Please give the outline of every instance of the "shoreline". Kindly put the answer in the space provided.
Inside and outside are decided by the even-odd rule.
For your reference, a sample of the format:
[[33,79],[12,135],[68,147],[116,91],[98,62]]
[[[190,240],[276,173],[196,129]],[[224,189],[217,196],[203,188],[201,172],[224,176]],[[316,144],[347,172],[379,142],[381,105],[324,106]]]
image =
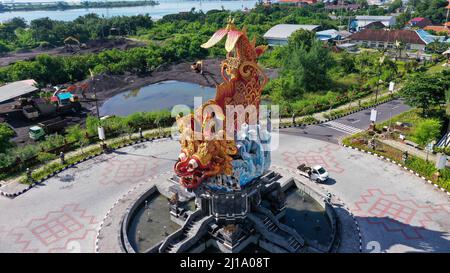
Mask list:
[[62,5],[58,5],[59,2],[49,3],[18,2],[13,4],[5,3],[3,4],[5,9],[0,11],[0,13],[19,12],[49,11],[60,11],[73,10],[106,9],[115,8],[130,7],[153,6],[159,5],[159,1],[147,0],[133,0],[131,1],[123,1],[103,2],[99,1],[87,2],[89,4],[86,6],[80,3],[81,4],[70,4],[67,2],[62,2]]

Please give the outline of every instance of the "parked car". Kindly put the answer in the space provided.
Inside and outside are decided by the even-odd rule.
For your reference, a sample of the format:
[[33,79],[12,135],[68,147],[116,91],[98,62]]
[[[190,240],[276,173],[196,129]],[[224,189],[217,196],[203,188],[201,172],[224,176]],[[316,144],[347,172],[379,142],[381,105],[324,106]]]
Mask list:
[[316,165],[312,167],[305,166],[307,165],[303,163],[296,168],[299,170],[300,174],[308,178],[313,181],[317,182],[318,183],[322,183],[326,181],[329,177],[329,175],[325,168],[319,165]]

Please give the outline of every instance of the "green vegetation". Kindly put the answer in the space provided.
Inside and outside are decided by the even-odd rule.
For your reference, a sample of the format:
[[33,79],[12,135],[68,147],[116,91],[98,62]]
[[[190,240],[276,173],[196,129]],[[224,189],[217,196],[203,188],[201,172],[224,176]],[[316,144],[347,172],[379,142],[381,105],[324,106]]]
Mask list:
[[445,103],[445,94],[450,87],[450,73],[444,71],[441,73],[428,74],[422,73],[418,74],[418,73],[411,75],[402,89],[401,94],[405,99],[408,104],[412,106],[419,107],[423,110],[424,114],[428,113],[430,108],[435,108],[433,107],[439,106]]
[[439,171],[440,176],[436,175],[437,171],[434,162],[429,161],[427,162],[426,160],[413,155],[409,155],[407,162],[402,162],[403,151],[397,149],[376,140],[376,150],[371,149],[367,144],[369,137],[363,137],[360,133],[346,138],[343,141],[344,144],[350,146],[375,153],[383,156],[397,162],[401,162],[405,166],[416,172],[447,190],[450,190],[450,169],[448,168]]
[[[34,165],[48,162],[56,157],[60,151],[69,151],[81,148],[82,154],[86,154],[85,147],[99,141],[97,137],[97,129],[99,122],[97,118],[89,116],[86,121],[86,127],[82,128],[79,124],[67,128],[65,136],[56,134],[47,136],[45,140],[38,143],[15,147],[9,140],[12,130],[2,123],[0,127],[0,136],[2,136],[3,145],[4,149],[0,152],[0,179],[3,179]],[[161,111],[159,112],[138,112],[126,117],[121,117],[115,116],[102,121],[101,125],[105,128],[105,132],[108,139],[122,135],[129,136],[133,133],[137,133],[140,127],[142,130],[168,127],[172,126],[175,120],[171,116],[170,111]]]
[[413,17],[424,17],[429,18],[432,22],[437,23],[444,23],[446,18],[447,11],[445,8],[448,4],[448,0],[415,0],[407,2],[414,11],[412,14]]
[[[218,29],[225,25],[230,12],[225,10],[212,10],[206,13],[193,11],[190,12],[168,15],[154,23],[148,15],[143,15],[127,17],[120,16],[106,19],[94,14],[82,16],[71,22],[56,21],[45,18],[34,20],[28,25],[21,18],[15,18],[0,27],[0,49],[4,52],[21,49],[29,49],[40,45],[45,46],[56,46],[63,45],[66,37],[73,36],[83,43],[92,40],[117,35],[135,36],[139,39],[148,41],[149,45],[144,48],[137,48],[126,51],[112,50],[107,50],[100,53],[68,57],[42,56],[33,61],[22,61],[5,68],[0,69],[0,82],[14,81],[26,78],[35,78],[41,85],[62,83],[81,80],[88,76],[88,68],[94,69],[96,73],[105,72],[119,74],[126,72],[139,73],[148,73],[158,66],[167,63],[203,58],[210,56],[222,56],[226,53],[223,48],[216,47],[207,51],[199,47]],[[326,13],[314,7],[297,8],[277,5],[271,9],[260,6],[248,13],[239,11],[231,13],[240,27],[246,26],[250,37],[256,37],[258,45],[264,42],[262,36],[264,32],[274,25],[280,23],[294,23],[317,24],[321,25],[325,28],[337,28],[336,23],[329,18]],[[56,76],[52,71],[59,71]]]
[[[435,25],[439,25],[444,23],[446,19],[446,14],[447,12],[445,8],[448,4],[448,0],[412,0],[407,3],[405,8],[403,12],[398,15],[396,21],[396,28],[400,28],[404,27],[407,22],[412,18],[417,17],[424,17],[430,19]],[[390,6],[388,10],[393,10],[399,6],[403,6],[400,0],[395,0]],[[446,33],[443,35],[447,35]]]
[[[428,124],[426,125],[422,125],[428,127],[430,123],[434,125],[430,127],[434,129],[438,126],[433,124],[439,123],[439,130],[442,130],[442,125],[445,121],[445,114],[443,110],[439,108],[433,108],[427,116],[423,115],[421,110],[417,108],[414,108],[410,110],[393,117],[389,120],[378,124],[377,127],[380,128],[386,127],[390,127],[392,131],[391,137],[398,140],[400,134],[404,135],[406,140],[409,140],[418,143],[423,148],[424,146],[415,138],[415,134],[419,128],[420,124]],[[435,135],[435,133],[431,134],[436,136],[427,142],[428,143],[433,140],[437,140],[436,138],[440,136],[440,134]],[[404,125],[397,125],[402,124]]]
[[417,124],[414,130],[412,135],[414,141],[422,146],[422,147],[427,145],[429,143],[434,140],[440,135],[441,127],[441,121],[436,119],[426,119]]
[[[375,150],[369,144],[369,140],[382,134],[388,134],[381,128],[390,126],[393,132],[389,135],[393,140],[398,140],[399,134],[405,135],[407,139],[418,143],[422,148],[428,143],[435,139],[439,134],[444,116],[442,111],[438,110],[432,111],[433,115],[429,118],[425,118],[418,109],[413,109],[394,117],[390,120],[384,122],[377,125],[374,133],[367,131],[350,136],[343,140],[343,144],[375,153],[399,162],[442,187],[450,191],[450,169],[446,168],[439,171],[439,176],[435,175],[438,171],[435,166],[434,162],[410,154],[405,163],[402,159],[403,155],[403,151],[386,144],[381,141],[388,136],[375,139]],[[408,126],[398,125],[397,122],[409,125]],[[448,150],[438,152],[444,152],[449,156]]]
[[0,153],[4,153],[8,147],[9,149],[10,145],[11,147],[10,138],[14,136],[14,131],[5,123],[0,123]]
[[153,22],[150,16],[146,15],[126,16],[118,16],[110,18],[104,18],[94,14],[87,15],[78,17],[76,20],[67,22],[52,20],[48,18],[41,18],[34,20],[28,25],[23,18],[14,18],[0,25],[0,54],[6,53],[10,51],[29,49],[39,47],[51,47],[63,45],[66,38],[72,36],[78,39],[81,43],[85,43],[91,40],[105,38],[111,35],[134,35],[141,28],[148,28],[152,26]]
[[12,5],[0,4],[0,12],[25,11],[48,10],[67,10],[71,9],[92,8],[111,8],[124,7],[145,6],[149,5],[151,6],[160,4],[156,1],[148,0],[132,0],[130,1],[117,1],[107,2],[83,1],[79,3],[69,3],[64,1],[60,1],[52,3],[23,3],[19,2]]

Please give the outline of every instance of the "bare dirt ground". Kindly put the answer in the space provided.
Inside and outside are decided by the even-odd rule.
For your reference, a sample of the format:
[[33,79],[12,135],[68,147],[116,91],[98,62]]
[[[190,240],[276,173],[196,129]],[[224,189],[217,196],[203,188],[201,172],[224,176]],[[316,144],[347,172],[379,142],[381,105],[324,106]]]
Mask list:
[[115,48],[122,50],[130,49],[134,47],[145,46],[144,42],[122,38],[116,38],[118,39],[100,40],[90,41],[86,43],[86,47],[76,52],[68,52],[64,47],[48,48],[46,49],[42,48],[38,48],[31,50],[12,53],[6,54],[0,57],[0,67],[7,66],[16,62],[26,60],[31,60],[35,59],[38,55],[43,54],[63,56],[68,56],[80,54],[95,53],[100,52],[104,50]]
[[[86,94],[86,98],[91,98],[93,94],[93,88],[95,88],[99,102],[99,107],[105,101],[113,96],[122,92],[142,87],[151,84],[163,81],[172,80],[195,83],[203,86],[214,87],[223,81],[220,70],[221,59],[207,59],[203,61],[203,74],[193,72],[190,67],[191,63],[187,62],[176,64],[168,64],[160,67],[149,75],[140,76],[128,74],[124,75],[110,75],[104,74],[95,76],[94,83],[90,80],[82,81],[89,83],[90,89]],[[22,145],[33,142],[28,136],[28,129],[36,123],[49,118],[44,118],[33,121],[29,121],[22,115],[21,110],[13,110],[14,100],[6,103],[0,104],[0,117],[4,118],[17,134],[12,140],[19,145]],[[89,99],[85,100],[82,99],[83,112],[66,115],[66,119],[69,125],[74,124],[84,124],[87,114],[96,114],[95,102]],[[271,78],[277,77],[277,71],[269,69],[265,73]],[[78,94],[81,99],[81,94]]]

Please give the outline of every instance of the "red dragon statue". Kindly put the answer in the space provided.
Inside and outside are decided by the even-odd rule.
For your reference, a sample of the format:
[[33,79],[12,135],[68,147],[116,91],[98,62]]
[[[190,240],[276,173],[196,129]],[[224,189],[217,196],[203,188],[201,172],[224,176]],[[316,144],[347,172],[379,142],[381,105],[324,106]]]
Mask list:
[[[206,133],[194,139],[194,123],[200,124],[203,134],[206,124],[212,119],[221,119],[225,125],[225,111],[227,105],[241,105],[245,107],[252,105],[259,109],[261,93],[268,79],[257,63],[257,58],[266,50],[267,46],[255,46],[255,38],[252,42],[247,38],[246,29],[238,30],[230,17],[226,27],[215,32],[209,40],[201,46],[208,49],[218,43],[226,36],[225,48],[228,53],[221,65],[221,71],[224,82],[216,87],[216,97],[195,110],[193,114],[177,118],[177,122],[180,132],[184,135],[181,140],[181,152],[178,160],[174,167],[176,174],[181,177],[181,184],[185,187],[191,189],[198,187],[206,178],[221,175],[233,175],[232,161],[237,152],[235,140],[225,140],[225,131],[214,132],[224,138],[219,139],[210,139]],[[204,108],[209,105],[221,107],[222,113],[204,113]]]

